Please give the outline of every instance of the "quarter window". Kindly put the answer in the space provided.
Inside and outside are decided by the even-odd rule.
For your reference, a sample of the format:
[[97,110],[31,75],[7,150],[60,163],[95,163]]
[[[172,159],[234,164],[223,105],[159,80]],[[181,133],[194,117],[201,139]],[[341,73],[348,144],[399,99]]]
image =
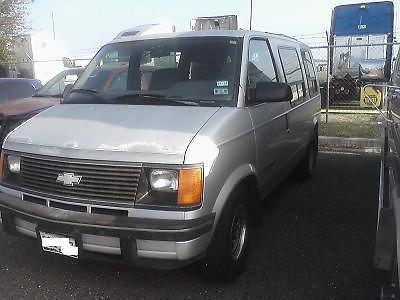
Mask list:
[[280,48],[279,53],[286,81],[290,85],[292,90],[293,96],[292,102],[297,102],[303,100],[305,93],[305,87],[300,62],[295,48]]
[[307,51],[302,50],[301,52],[305,68],[305,72],[306,74],[309,92],[311,97],[312,97],[318,94],[318,88],[317,81],[311,56],[309,52]]
[[247,79],[248,83],[247,90],[247,97],[252,100],[254,99],[255,95],[255,90],[258,82],[277,82],[277,78],[274,65],[270,51],[266,40],[251,40],[249,45],[248,62],[248,72]]

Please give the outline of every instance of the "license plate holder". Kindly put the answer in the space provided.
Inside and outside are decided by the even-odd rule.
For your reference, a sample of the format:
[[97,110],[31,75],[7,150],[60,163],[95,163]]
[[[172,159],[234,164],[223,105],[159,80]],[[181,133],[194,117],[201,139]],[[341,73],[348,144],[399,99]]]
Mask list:
[[49,252],[73,258],[78,260],[79,254],[79,249],[77,245],[76,238],[67,235],[56,233],[54,233],[38,230],[38,237],[40,241],[41,247],[44,252]]

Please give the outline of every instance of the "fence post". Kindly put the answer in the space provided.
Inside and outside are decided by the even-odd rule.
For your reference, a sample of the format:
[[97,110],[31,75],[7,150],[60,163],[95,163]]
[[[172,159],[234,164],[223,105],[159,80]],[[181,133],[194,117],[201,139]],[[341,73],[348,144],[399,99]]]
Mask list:
[[330,69],[330,48],[329,41],[328,39],[327,52],[327,83],[326,100],[326,123],[328,123],[329,106],[330,98],[330,75],[329,77]]

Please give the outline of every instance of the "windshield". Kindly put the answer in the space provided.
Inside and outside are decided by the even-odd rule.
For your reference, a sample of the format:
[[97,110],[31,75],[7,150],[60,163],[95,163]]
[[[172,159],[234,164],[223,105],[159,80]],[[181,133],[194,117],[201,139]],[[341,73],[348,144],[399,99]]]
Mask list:
[[58,74],[45,84],[35,95],[41,97],[62,97],[65,87],[69,84],[74,84],[78,77],[78,76],[82,71],[82,69],[72,69],[66,70]]
[[[106,103],[127,104],[156,104],[167,105],[171,104],[171,99],[181,100],[181,103],[193,102],[197,105],[203,105],[234,106],[237,95],[236,74],[240,64],[239,59],[240,40],[235,38],[217,37],[197,37],[195,38],[179,38],[126,42],[107,45],[100,50],[82,74],[64,103],[87,103],[91,101],[95,103]],[[99,101],[95,99],[100,98],[104,101]]]

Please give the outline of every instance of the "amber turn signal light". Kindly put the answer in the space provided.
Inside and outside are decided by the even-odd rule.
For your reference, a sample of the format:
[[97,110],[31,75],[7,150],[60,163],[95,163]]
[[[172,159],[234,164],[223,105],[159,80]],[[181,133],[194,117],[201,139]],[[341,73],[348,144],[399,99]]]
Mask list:
[[191,169],[183,169],[179,170],[178,196],[177,203],[178,205],[185,206],[196,205],[200,203],[201,201],[203,185],[203,176],[201,168],[193,168]]

